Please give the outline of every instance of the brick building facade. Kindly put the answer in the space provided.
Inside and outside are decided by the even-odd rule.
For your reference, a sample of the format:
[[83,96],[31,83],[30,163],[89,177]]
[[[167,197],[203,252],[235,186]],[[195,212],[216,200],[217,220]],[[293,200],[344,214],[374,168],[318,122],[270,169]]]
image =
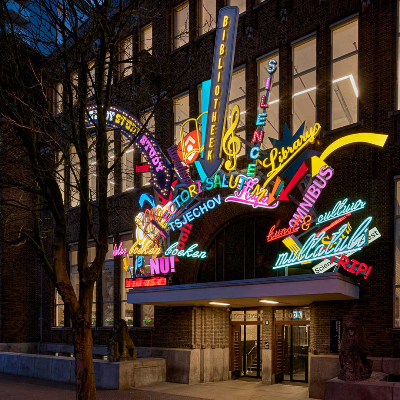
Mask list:
[[[131,289],[132,299],[139,299],[142,292],[154,295],[154,326],[143,326],[142,305],[152,303],[138,300],[133,308],[130,332],[136,346],[167,349],[191,349],[201,364],[198,381],[226,379],[235,368],[233,364],[234,311],[256,310],[255,324],[239,324],[243,341],[243,326],[260,326],[257,375],[266,383],[274,382],[279,362],[277,353],[279,325],[284,326],[286,311],[292,312],[281,335],[292,334],[293,311],[302,310],[302,317],[297,325],[304,327],[307,333],[306,354],[332,354],[332,322],[356,315],[363,318],[372,357],[400,357],[400,327],[394,286],[400,278],[396,267],[399,261],[397,238],[400,228],[396,232],[399,196],[396,181],[400,176],[400,164],[398,160],[400,119],[397,83],[398,55],[398,2],[393,0],[374,2],[365,7],[361,1],[304,0],[300,1],[268,0],[255,4],[255,0],[247,0],[239,17],[234,68],[243,95],[237,96],[242,112],[242,138],[251,142],[258,112],[261,62],[278,55],[279,81],[279,103],[275,102],[275,119],[272,124],[280,139],[286,122],[293,133],[298,124],[294,110],[301,112],[306,101],[312,99],[316,120],[323,129],[313,148],[319,152],[339,138],[347,135],[366,132],[388,134],[384,149],[358,145],[345,147],[330,157],[335,174],[315,206],[318,213],[330,210],[340,198],[367,201],[366,211],[381,234],[380,240],[362,250],[362,261],[373,267],[370,279],[354,282],[349,274],[340,283],[360,290],[356,300],[328,298],[323,293],[291,302],[287,299],[274,306],[246,305],[222,307],[196,303],[158,300],[161,290]],[[280,220],[285,227],[296,207],[291,201],[272,211],[262,211],[241,205],[224,202],[193,223],[189,239],[208,251],[207,261],[179,261],[174,279],[189,290],[194,287],[219,289],[218,283],[237,281],[257,285],[257,279],[275,279],[277,283],[302,285],[312,279],[313,272],[295,269],[285,277],[270,267],[282,250],[277,244],[266,245],[265,239],[271,226]],[[201,111],[199,86],[211,77],[215,29],[199,35],[199,1],[189,0],[188,5],[189,42],[173,50],[170,41],[173,29],[174,11],[184,3],[177,1],[159,2],[163,11],[152,22],[152,53],[168,53],[169,66],[183,66],[190,62],[192,66],[186,74],[166,77],[161,86],[174,86],[175,95],[154,113],[155,136],[164,151],[176,141],[175,127],[185,119],[177,120],[176,100],[184,97],[186,117],[197,118]],[[38,295],[37,271],[27,280],[26,289],[8,296],[15,270],[7,248],[3,246],[1,257],[1,341],[34,342],[39,340],[38,304],[30,301]],[[135,176],[135,190],[122,192],[122,175],[115,176],[115,194],[109,199],[114,212],[110,215],[111,245],[134,233],[131,214],[139,211],[139,197],[143,192],[154,193],[149,186],[140,187],[140,176]],[[333,71],[341,61],[356,56],[355,109],[345,113],[347,122],[336,129],[334,118],[339,96]],[[42,343],[73,343],[67,311],[60,327],[55,322],[56,306],[53,288],[43,276],[43,310]],[[95,344],[106,345],[110,334],[110,326],[104,326],[103,283],[99,278],[96,289],[93,334]],[[357,28],[356,41],[344,58],[334,56],[333,40],[346,41],[345,37],[332,38],[335,30],[351,23]],[[113,319],[120,318],[123,305],[121,301],[123,269],[121,259],[116,257],[109,262],[113,269]],[[294,71],[295,47],[315,40],[315,65],[305,67],[304,74]],[[78,209],[68,211],[69,239],[72,247],[77,240]],[[300,105],[295,98],[302,91],[294,87],[300,83],[308,85],[307,78],[316,82],[303,88],[311,95]],[[14,329],[16,314],[21,321],[31,320],[29,329]],[[223,0],[208,3],[215,6],[214,18],[225,4]],[[139,47],[139,26],[132,31],[134,45]],[[27,260],[17,266],[25,271],[32,262]],[[231,193],[231,189],[218,190],[223,198]],[[178,239],[179,231],[171,233],[171,243]],[[134,115],[140,111],[123,106]],[[220,357],[224,360],[222,366],[213,358]],[[305,371],[299,380],[308,380]],[[306,56],[299,63],[311,62]],[[296,380],[292,369],[289,380]],[[241,167],[249,162],[245,155]],[[116,152],[122,142],[116,140]]]

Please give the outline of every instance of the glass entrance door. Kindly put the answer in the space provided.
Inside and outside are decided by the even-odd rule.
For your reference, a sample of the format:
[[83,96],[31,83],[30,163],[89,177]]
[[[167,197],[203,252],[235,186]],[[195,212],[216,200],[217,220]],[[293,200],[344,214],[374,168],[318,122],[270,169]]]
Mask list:
[[243,346],[242,355],[243,363],[242,376],[257,377],[259,378],[261,376],[260,372],[261,368],[260,345],[260,325],[242,325],[242,342]]
[[297,381],[308,382],[308,359],[309,325],[295,325],[289,324],[284,326],[284,370],[283,379],[289,381]]

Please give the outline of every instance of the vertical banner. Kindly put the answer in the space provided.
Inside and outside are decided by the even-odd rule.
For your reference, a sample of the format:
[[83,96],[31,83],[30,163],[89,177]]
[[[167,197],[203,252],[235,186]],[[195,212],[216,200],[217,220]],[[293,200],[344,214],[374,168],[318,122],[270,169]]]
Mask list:
[[234,58],[238,18],[239,11],[237,7],[224,7],[219,11],[214,51],[210,96],[208,108],[207,123],[206,131],[203,130],[203,135],[205,142],[203,155],[201,160],[195,162],[197,168],[201,176],[211,177],[220,169],[222,162],[222,158],[220,158],[220,150],[225,117],[226,108],[229,96],[231,81]]

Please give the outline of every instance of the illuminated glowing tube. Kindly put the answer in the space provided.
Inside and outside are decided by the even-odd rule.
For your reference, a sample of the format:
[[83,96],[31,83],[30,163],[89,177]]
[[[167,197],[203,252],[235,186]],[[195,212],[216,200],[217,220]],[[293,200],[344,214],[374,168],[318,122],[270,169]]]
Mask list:
[[207,253],[204,251],[197,251],[193,252],[193,251],[197,246],[198,248],[198,244],[196,243],[192,245],[186,250],[180,250],[177,248],[178,242],[175,242],[166,249],[165,254],[167,256],[172,255],[176,255],[180,257],[196,258],[200,258],[202,259],[207,258]]
[[[335,255],[346,255],[350,252],[357,251],[368,244],[368,239],[369,225],[372,221],[372,217],[367,217],[359,226],[351,237],[347,235],[343,240],[342,235],[348,227],[347,223],[340,227],[338,231],[334,233],[329,244],[321,243],[320,238],[322,238],[315,233],[310,236],[302,247],[300,251],[279,254],[278,259],[273,269],[281,268],[321,259],[334,256]],[[324,236],[325,232],[322,232],[322,236]]]
[[337,218],[345,215],[363,209],[367,203],[359,199],[359,200],[350,204],[347,204],[349,198],[346,198],[338,201],[333,208],[332,211],[326,212],[318,217],[316,224],[320,224]]

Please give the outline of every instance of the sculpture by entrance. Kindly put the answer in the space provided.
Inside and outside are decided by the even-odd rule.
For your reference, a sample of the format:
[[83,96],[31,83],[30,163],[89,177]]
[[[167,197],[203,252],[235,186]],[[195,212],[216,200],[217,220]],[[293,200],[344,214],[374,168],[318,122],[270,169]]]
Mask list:
[[363,322],[360,318],[354,317],[349,317],[345,323],[343,337],[340,345],[339,358],[341,369],[338,378],[345,381],[359,381],[368,379],[371,375],[372,371],[372,360],[367,360],[368,348],[365,336]]
[[126,322],[123,318],[115,321],[114,328],[112,335],[109,341],[108,350],[108,360],[111,362],[117,362],[131,360],[136,360],[137,350],[129,334]]

